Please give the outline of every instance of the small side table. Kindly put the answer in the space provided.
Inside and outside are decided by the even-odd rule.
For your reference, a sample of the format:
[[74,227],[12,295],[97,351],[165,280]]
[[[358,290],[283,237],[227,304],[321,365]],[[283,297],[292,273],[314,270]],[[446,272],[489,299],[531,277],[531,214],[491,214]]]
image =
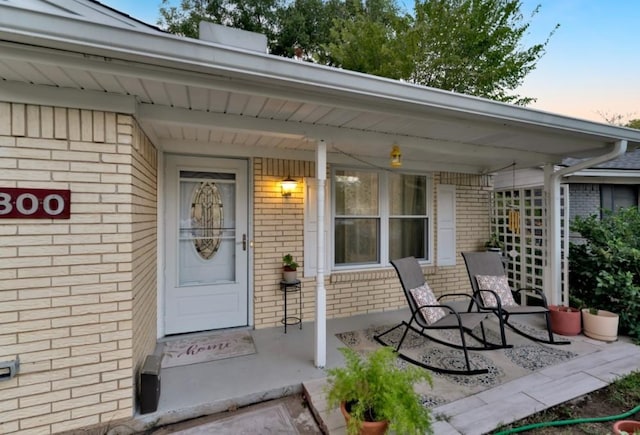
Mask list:
[[[287,329],[287,325],[291,325],[300,324],[300,329],[302,329],[302,305],[301,282],[300,280],[288,281],[280,280],[280,289],[284,295],[284,316],[281,321],[284,325],[284,332],[286,335]],[[287,312],[287,297],[288,293],[294,293],[299,291],[299,305],[298,316],[289,316]]]

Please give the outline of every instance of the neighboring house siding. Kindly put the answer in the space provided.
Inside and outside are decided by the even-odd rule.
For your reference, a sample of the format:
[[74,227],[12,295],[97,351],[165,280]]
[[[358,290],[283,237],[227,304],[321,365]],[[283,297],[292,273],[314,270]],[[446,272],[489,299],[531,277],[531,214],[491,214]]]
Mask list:
[[[254,316],[256,328],[278,326],[283,313],[283,302],[279,284],[281,277],[281,256],[290,252],[302,266],[298,271],[298,278],[302,280],[303,321],[312,321],[315,316],[315,278],[303,278],[304,216],[302,177],[316,177],[313,162],[290,161],[254,158],[254,283]],[[457,259],[456,266],[446,267],[428,266],[424,268],[427,280],[437,294],[469,291],[469,280],[459,251],[481,249],[489,231],[489,209],[490,177],[445,173],[435,173],[433,177],[433,250],[437,245],[437,203],[436,192],[438,183],[456,185],[456,217]],[[406,307],[406,302],[394,270],[390,268],[356,271],[331,272],[328,264],[325,270],[327,299],[327,318],[334,318],[390,310]],[[296,178],[299,183],[296,191],[289,199],[281,196],[279,183],[286,175]],[[298,302],[295,295],[289,298],[289,305],[294,310]]]
[[601,204],[600,189],[599,184],[578,184],[574,183],[569,185],[569,196],[570,200],[569,215],[572,221],[576,216],[585,217],[595,214],[599,216]]
[[[143,167],[147,178],[154,171],[147,158],[153,151],[133,138],[136,128],[131,117],[106,112],[17,104],[0,103],[0,184],[10,187],[71,189],[72,208],[70,220],[0,220],[0,361],[20,357],[20,373],[16,378],[0,383],[0,433],[44,433],[70,430],[129,417],[133,414],[132,388],[134,369],[154,334],[152,313],[138,325],[133,325],[133,294],[153,304],[151,281],[145,281],[155,266],[148,263],[154,241],[148,227],[156,203],[145,187],[131,188]],[[133,327],[149,330],[136,344],[142,346],[133,359]],[[137,148],[147,154],[141,157]]]

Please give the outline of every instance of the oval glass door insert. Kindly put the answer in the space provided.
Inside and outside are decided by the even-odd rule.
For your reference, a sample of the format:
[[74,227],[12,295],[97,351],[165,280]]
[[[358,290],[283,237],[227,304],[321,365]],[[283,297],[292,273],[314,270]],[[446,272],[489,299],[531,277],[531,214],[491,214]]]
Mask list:
[[198,188],[194,190],[191,208],[191,223],[194,236],[193,241],[194,247],[202,259],[209,260],[214,256],[220,247],[223,224],[223,207],[222,198],[218,188],[214,182],[210,181],[203,181]]

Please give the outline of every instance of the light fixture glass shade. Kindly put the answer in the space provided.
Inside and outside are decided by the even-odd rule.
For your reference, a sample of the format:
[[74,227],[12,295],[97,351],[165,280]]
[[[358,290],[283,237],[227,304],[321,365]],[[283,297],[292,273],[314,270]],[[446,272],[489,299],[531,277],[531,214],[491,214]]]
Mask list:
[[282,196],[291,196],[291,195],[295,190],[297,186],[297,181],[289,177],[288,177],[281,181],[281,190]]
[[396,168],[400,168],[402,165],[402,154],[398,145],[394,144],[391,151],[390,155],[391,159],[390,163],[391,167]]

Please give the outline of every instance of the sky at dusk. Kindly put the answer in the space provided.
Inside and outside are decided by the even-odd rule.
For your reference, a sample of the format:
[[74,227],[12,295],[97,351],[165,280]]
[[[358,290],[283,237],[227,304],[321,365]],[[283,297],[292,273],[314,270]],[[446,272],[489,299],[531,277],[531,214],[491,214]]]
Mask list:
[[[541,6],[538,14],[531,19],[531,25],[524,41],[527,46],[544,41],[557,24],[561,25],[550,39],[545,56],[537,63],[537,68],[527,76],[522,87],[516,91],[520,94],[538,99],[529,107],[573,117],[605,122],[601,114],[609,116],[622,115],[627,119],[640,118],[640,0],[523,0],[521,10],[526,19],[537,5]],[[161,0],[101,0],[104,4],[151,24],[157,24]],[[399,3],[408,5],[407,11],[411,11],[414,3],[406,0]],[[171,0],[172,5],[178,5],[181,0]]]

